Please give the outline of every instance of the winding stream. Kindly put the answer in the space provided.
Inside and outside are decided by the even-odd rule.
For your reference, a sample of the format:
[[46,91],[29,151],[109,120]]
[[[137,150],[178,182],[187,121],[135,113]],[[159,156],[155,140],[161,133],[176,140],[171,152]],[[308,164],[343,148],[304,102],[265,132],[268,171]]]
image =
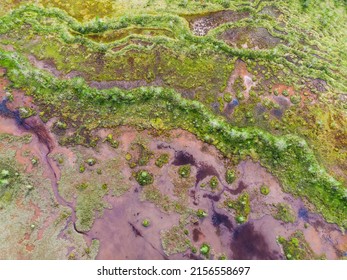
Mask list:
[[37,117],[32,117],[24,119],[20,117],[20,114],[18,110],[10,110],[7,106],[8,99],[4,98],[0,104],[0,116],[11,119],[15,120],[18,128],[23,131],[28,132],[36,136],[41,144],[39,148],[42,153],[42,160],[44,161],[44,165],[48,167],[47,169],[48,171],[52,186],[52,188],[55,198],[60,205],[67,207],[71,209],[71,214],[66,223],[65,229],[67,228],[69,223],[72,222],[75,231],[80,234],[86,234],[80,231],[76,228],[76,212],[73,203],[67,201],[59,194],[58,185],[59,176],[58,176],[51,158],[49,157],[54,147],[54,143],[42,121]]

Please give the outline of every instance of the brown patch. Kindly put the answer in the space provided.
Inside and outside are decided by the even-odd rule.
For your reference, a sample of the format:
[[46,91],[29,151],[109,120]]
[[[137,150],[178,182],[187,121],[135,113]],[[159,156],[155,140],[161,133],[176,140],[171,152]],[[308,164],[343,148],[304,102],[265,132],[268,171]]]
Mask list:
[[194,228],[193,231],[193,239],[195,242],[199,242],[203,240],[205,237],[205,236],[201,231],[200,229]]
[[29,207],[33,209],[34,210],[34,214],[32,218],[31,217],[31,222],[34,222],[38,220],[42,214],[42,212],[40,208],[39,209],[38,205],[34,204],[31,200],[29,203]]
[[249,93],[252,87],[253,87],[257,84],[252,80],[253,76],[250,72],[248,72],[246,63],[240,59],[236,59],[235,65],[234,69],[229,78],[225,92],[233,92],[233,85],[238,77],[241,77],[243,81],[243,85],[244,85],[246,89],[243,93],[246,100],[249,98]]
[[192,15],[184,16],[188,21],[191,29],[194,35],[201,36],[205,35],[212,29],[224,23],[230,22],[234,22],[240,20],[249,16],[249,12],[239,12],[228,10],[224,10],[226,11],[221,11],[215,12],[199,15]]
[[36,247],[32,244],[27,244],[26,247],[26,249],[28,252],[32,252],[35,248]]
[[219,39],[225,41],[229,46],[239,48],[262,49],[266,49],[273,48],[280,43],[281,43],[281,39],[277,37],[272,36],[266,28],[260,27],[256,28],[252,27],[237,27],[226,30],[223,33],[219,35]]

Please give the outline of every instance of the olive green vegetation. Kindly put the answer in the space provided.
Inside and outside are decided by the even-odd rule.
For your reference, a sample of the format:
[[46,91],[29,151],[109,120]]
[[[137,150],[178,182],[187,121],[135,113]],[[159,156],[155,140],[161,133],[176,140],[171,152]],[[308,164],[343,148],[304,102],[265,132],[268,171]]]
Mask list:
[[236,200],[231,200],[233,199],[227,198],[224,202],[224,206],[230,209],[233,209],[235,214],[235,220],[239,223],[241,224],[247,221],[249,215],[251,210],[250,205],[249,194],[246,192],[241,193]]
[[[162,119],[168,129],[180,127],[193,133],[199,138],[216,146],[226,157],[237,156],[241,159],[249,156],[260,160],[261,164],[269,169],[281,180],[284,190],[293,194],[306,197],[328,221],[335,222],[344,228],[346,221],[346,197],[344,187],[337,181],[326,173],[324,169],[319,165],[313,153],[304,140],[292,135],[277,137],[256,128],[240,128],[234,127],[214,115],[200,103],[183,99],[178,94],[171,90],[159,88],[138,88],[127,93],[116,88],[109,90],[100,91],[90,88],[81,79],[75,79],[68,81],[58,80],[38,70],[32,71],[25,59],[17,55],[14,60],[10,54],[3,51],[0,62],[2,66],[6,66],[8,70],[7,74],[16,87],[25,87],[36,99],[40,104],[50,104],[63,103],[71,114],[80,114],[79,106],[85,107],[80,120],[90,115],[98,115],[99,127],[108,127],[122,124],[134,125],[140,128],[150,127],[148,113],[155,110]],[[48,80],[50,88],[43,86],[43,80]],[[28,70],[23,73],[19,70],[26,66]],[[87,100],[94,100],[90,105]],[[159,98],[163,101],[158,105]]]
[[126,158],[129,162],[129,167],[134,168],[137,166],[146,166],[149,162],[150,160],[153,156],[153,152],[149,150],[145,143],[143,143],[140,141],[134,141],[131,145],[130,151],[129,152],[126,156]]
[[[244,159],[250,157],[258,161],[280,179],[284,191],[307,198],[329,222],[335,222],[343,228],[347,227],[346,187],[327,173],[314,156],[329,154],[323,162],[328,164],[335,160],[342,163],[347,154],[340,148],[336,152],[327,139],[329,135],[317,132],[317,123],[324,127],[331,126],[331,122],[320,122],[321,112],[334,110],[333,118],[336,125],[328,130],[341,136],[334,143],[343,144],[345,111],[342,92],[346,92],[346,53],[342,51],[345,45],[346,14],[342,7],[329,1],[323,2],[303,8],[300,1],[283,1],[270,4],[282,15],[278,20],[265,12],[267,2],[255,6],[251,2],[241,8],[236,5],[229,7],[238,11],[247,11],[251,16],[236,22],[224,23],[204,36],[194,36],[184,18],[174,15],[153,15],[145,14],[121,17],[116,20],[98,18],[85,23],[80,23],[59,9],[46,9],[31,5],[21,7],[3,16],[0,20],[1,45],[12,45],[14,51],[2,49],[0,53],[0,66],[7,68],[7,75],[13,83],[13,87],[25,89],[27,94],[32,95],[46,118],[56,117],[75,129],[72,135],[60,137],[60,144],[95,146],[99,139],[91,133],[97,128],[110,128],[120,125],[130,125],[142,129],[170,130],[176,128],[181,128],[193,133],[200,139],[215,146],[228,158]],[[258,82],[248,102],[241,100],[231,123],[212,112],[210,105],[218,101],[217,94],[225,89],[230,74],[238,57],[246,62],[248,70]],[[265,93],[271,93],[275,83],[293,85],[298,92],[309,88],[317,102],[312,111],[300,108],[297,97],[290,97],[294,106],[285,112],[283,121],[271,117],[266,121],[257,117],[255,105]],[[277,45],[261,50],[235,48],[222,41],[225,30],[242,26],[264,26],[270,34],[269,41],[274,37],[282,39]],[[87,36],[130,27],[165,28],[172,32],[172,37],[135,34],[107,43],[93,41]],[[166,87],[142,87],[126,90],[115,88],[100,90],[88,86],[86,82],[129,81],[138,81],[142,80]],[[29,54],[53,63],[63,76],[76,70],[82,78],[59,79],[34,67],[26,58]],[[231,90],[240,99],[244,98],[244,88],[239,78]],[[312,79],[321,79],[327,82],[323,90],[315,85]],[[323,13],[325,5],[333,7],[330,17]],[[291,134],[297,133],[308,140],[314,151],[309,147],[304,139]],[[305,124],[306,110],[313,116]],[[255,125],[270,131],[270,133],[255,127]],[[328,148],[323,148],[321,143],[328,143]],[[239,215],[239,221],[246,217]],[[115,76],[114,69],[119,69]],[[176,91],[183,92],[183,97]]]
[[270,193],[270,188],[266,185],[262,185],[260,188],[260,193],[266,196],[267,195]]
[[184,234],[184,230],[182,226],[178,225],[179,226],[173,226],[171,229],[164,231],[161,232],[161,239],[164,252],[168,255],[184,252],[188,249],[190,248],[191,244],[190,239]]
[[114,149],[118,148],[119,144],[119,142],[118,141],[114,139],[113,134],[108,134],[106,138],[105,138],[103,142],[105,142],[109,143],[111,147],[116,148]]
[[204,218],[208,216],[208,215],[206,211],[202,209],[198,209],[197,212],[197,214],[196,215],[200,218]]
[[80,231],[84,232],[90,230],[91,227],[95,219],[95,215],[97,212],[98,216],[102,216],[104,208],[108,207],[103,198],[108,192],[107,187],[103,186],[95,185],[90,185],[86,183],[81,183],[83,184],[77,186],[78,194],[76,206],[76,228]]
[[183,165],[179,167],[178,172],[178,174],[181,176],[179,177],[185,178],[189,178],[190,176],[191,171],[191,167],[188,163],[187,165]]
[[145,219],[142,221],[142,225],[145,227],[149,227],[150,225],[150,221],[147,219]]
[[209,182],[209,184],[212,190],[216,189],[218,186],[219,182],[217,177],[216,176],[212,176]]
[[[15,154],[9,151],[3,152],[0,156],[0,209],[3,209],[9,206],[16,198],[19,194],[23,195],[24,194],[28,195],[35,187],[29,176],[25,175],[23,168],[14,160]],[[4,141],[6,142],[12,138],[7,138],[6,135],[0,134],[0,142]],[[19,142],[24,141],[21,143],[28,141],[22,137],[15,137]]]
[[163,153],[165,154],[161,154],[157,159],[156,158],[155,165],[160,168],[164,166],[163,165],[167,164],[169,161],[169,154]]
[[135,177],[136,181],[142,186],[148,185],[153,183],[153,175],[149,172],[145,170],[138,170],[140,171],[136,172]]
[[19,174],[11,165],[5,164],[2,162],[0,165],[0,171],[1,169],[0,176],[0,206],[3,207],[7,204],[11,202],[14,195],[17,193],[18,189],[16,186],[20,180],[19,175]]
[[274,218],[278,220],[280,220],[286,223],[294,223],[296,220],[296,216],[292,208],[289,204],[283,203],[279,203],[275,205],[276,210],[275,208]]
[[200,253],[206,257],[208,257],[211,249],[210,247],[211,246],[206,243],[203,243],[200,248]]
[[[0,134],[0,181],[2,181],[2,186],[0,186],[0,223],[5,230],[0,231],[0,239],[7,241],[0,244],[1,255],[3,259],[17,259],[19,250],[22,257],[26,259],[67,259],[69,254],[78,259],[94,259],[98,251],[98,240],[93,240],[89,248],[82,235],[78,234],[74,229],[72,223],[67,223],[67,218],[71,216],[71,212],[69,208],[59,205],[56,200],[52,189],[51,180],[44,177],[42,167],[39,160],[34,168],[27,170],[28,164],[23,165],[21,162],[16,161],[16,153],[26,146],[22,144],[27,144],[31,142],[32,135],[14,136],[6,134]],[[21,153],[26,161],[35,157],[31,152]],[[30,251],[24,249],[31,244],[35,244]],[[25,247],[17,248],[19,241]],[[64,238],[56,238],[62,234],[66,237]],[[45,233],[39,238],[36,236],[41,233]],[[1,180],[7,180],[6,184]]]
[[289,260],[299,260],[320,259],[325,259],[325,256],[317,256],[310,247],[308,243],[305,239],[304,234],[300,231],[296,231],[287,239],[281,236],[277,238],[279,243],[282,247],[284,252],[285,257]]
[[90,166],[94,166],[96,163],[96,159],[92,158],[90,158],[86,160],[86,163]]
[[227,169],[225,176],[225,179],[228,184],[232,184],[235,181],[236,177],[235,171],[230,169]]
[[33,108],[27,107],[20,107],[19,110],[20,117],[24,119],[27,118],[28,118],[36,114],[35,110],[31,109]]
[[144,200],[148,201],[152,203],[162,210],[162,211],[166,213],[175,212],[179,214],[189,213],[188,214],[192,213],[192,212],[182,201],[170,199],[168,195],[164,195],[159,188],[152,185],[146,185],[143,189],[141,195],[141,199]]

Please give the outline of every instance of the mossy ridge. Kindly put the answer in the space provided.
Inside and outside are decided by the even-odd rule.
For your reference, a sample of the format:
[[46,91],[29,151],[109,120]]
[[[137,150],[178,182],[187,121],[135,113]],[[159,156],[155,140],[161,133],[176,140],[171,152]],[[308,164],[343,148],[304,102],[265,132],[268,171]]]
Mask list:
[[[0,52],[0,65],[7,68],[9,77],[16,87],[24,88],[40,102],[51,105],[59,104],[59,109],[65,100],[75,100],[66,104],[76,115],[76,108],[85,108],[83,114],[100,116],[97,127],[110,127],[120,125],[131,125],[140,128],[151,128],[149,123],[151,114],[155,111],[162,119],[166,129],[181,128],[195,134],[198,138],[216,146],[227,158],[233,155],[242,158],[256,155],[260,158],[260,162],[278,177],[282,183],[284,191],[300,196],[306,197],[329,222],[334,222],[346,228],[347,207],[345,202],[346,198],[344,187],[324,170],[318,163],[313,153],[304,140],[292,135],[277,137],[256,128],[237,128],[227,123],[221,118],[214,115],[201,103],[184,99],[173,90],[160,88],[142,87],[127,92],[116,88],[108,90],[99,90],[88,87],[82,79],[75,79],[68,81],[62,81],[38,70],[32,70],[25,59],[7,52]],[[276,146],[279,141],[285,145]]]
[[[51,1],[45,0],[40,0],[36,1],[30,0],[24,0],[20,1],[10,0],[3,4],[3,9],[0,13],[3,14],[12,9],[16,8],[22,4],[34,2],[48,8],[59,8],[66,11],[67,13],[80,21],[84,21],[92,19],[96,17],[103,18],[116,17],[125,14],[133,14],[147,12],[152,14],[161,13],[169,13],[186,14],[188,10],[197,13],[206,13],[228,8],[247,7],[257,4],[244,1],[212,0],[206,0],[202,3],[198,1],[186,1],[182,0],[178,1],[171,1],[163,0],[147,1],[135,0],[125,1],[121,0],[116,2],[111,0],[88,0],[84,1],[78,0],[72,3],[67,0],[60,1],[56,0]],[[138,9],[134,9],[135,6]]]
[[[204,52],[209,51],[216,54],[222,53],[247,59],[252,58],[271,60],[283,65],[301,77],[311,76],[323,79],[334,85],[334,88],[347,89],[344,85],[339,82],[341,77],[333,71],[325,71],[332,65],[320,60],[315,57],[316,65],[311,65],[307,66],[313,59],[311,55],[302,52],[299,57],[306,62],[301,65],[296,65],[289,61],[283,57],[286,53],[295,51],[297,56],[299,52],[289,47],[282,45],[274,50],[267,50],[257,51],[242,49],[236,49],[228,47],[225,43],[218,41],[211,37],[199,38],[192,36],[183,20],[174,15],[176,21],[182,23],[180,28],[178,28],[178,34],[180,34],[180,40],[177,42],[163,41],[163,38],[156,38],[153,40],[159,40],[158,43],[164,44],[171,49],[178,49],[183,50],[195,46],[195,52],[203,46]],[[60,28],[61,38],[70,43],[82,43],[82,41],[99,52],[103,52],[111,47],[104,44],[93,44],[84,38],[78,37],[74,38],[71,34],[65,34],[67,28]],[[59,17],[73,26],[77,29],[81,29],[81,25],[73,19],[66,15],[65,13],[58,10],[50,10],[50,13],[46,12],[49,16],[54,16]],[[83,33],[90,29],[107,30],[112,23],[97,20],[87,24],[83,29]],[[27,6],[18,9],[18,16],[14,12],[12,16],[25,18],[19,11],[25,14],[26,9],[32,12],[34,11],[38,13],[44,14],[46,10],[38,8],[34,6]],[[151,16],[146,15],[146,22],[152,22]],[[144,20],[134,19],[135,24]],[[35,24],[29,17],[28,22]],[[128,17],[123,20],[126,22],[130,19]],[[36,26],[36,30],[40,30],[40,26]],[[59,33],[56,29],[52,31]],[[122,26],[124,23],[118,25]],[[166,17],[171,17],[167,15]]]

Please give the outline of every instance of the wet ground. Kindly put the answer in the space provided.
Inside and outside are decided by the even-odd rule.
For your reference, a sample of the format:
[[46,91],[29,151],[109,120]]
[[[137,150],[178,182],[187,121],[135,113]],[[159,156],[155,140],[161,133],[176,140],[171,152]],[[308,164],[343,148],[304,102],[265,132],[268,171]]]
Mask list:
[[[28,99],[19,91],[14,91],[14,102],[2,101],[0,109],[0,133],[15,135],[31,134],[34,140],[17,148],[16,156],[17,163],[26,166],[25,173],[33,173],[33,167],[30,163],[31,157],[23,157],[23,152],[28,150],[39,159],[42,169],[41,177],[50,181],[52,197],[43,195],[42,199],[54,200],[54,204],[71,212],[64,220],[55,241],[70,239],[71,232],[87,246],[91,246],[93,240],[99,240],[98,259],[194,259],[205,258],[199,254],[200,245],[207,242],[211,247],[211,253],[208,258],[218,258],[225,255],[228,259],[285,259],[283,252],[277,241],[278,236],[288,237],[297,230],[301,230],[315,254],[324,255],[329,259],[340,259],[347,250],[347,239],[336,225],[326,223],[322,217],[312,211],[312,206],[305,201],[284,193],[277,179],[258,163],[246,159],[233,167],[231,162],[223,157],[215,148],[198,140],[190,133],[180,130],[171,131],[168,135],[153,136],[148,130],[140,132],[128,127],[121,127],[114,130],[101,130],[97,133],[102,139],[111,132],[120,144],[116,150],[107,143],[99,143],[95,149],[80,147],[60,147],[56,136],[51,132],[53,120],[45,124],[37,117],[21,119],[16,112],[16,107],[24,105],[31,106],[32,100]],[[76,226],[76,210],[78,198],[82,194],[75,187],[80,184],[92,182],[95,188],[98,181],[105,182],[110,190],[102,199],[107,206],[101,211],[92,210],[94,217],[89,230],[82,232]],[[29,255],[36,251],[34,243],[48,235],[47,230],[56,220],[47,218],[40,220],[40,216],[51,213],[53,209],[38,206],[32,201],[28,206],[33,212],[32,221],[36,221],[38,232],[37,236],[28,238],[14,234],[12,238],[31,241],[25,243],[26,253],[21,258],[40,257],[40,253]],[[223,201],[227,198],[237,199],[239,195],[245,192],[249,193],[251,212],[246,223],[240,224],[236,223],[234,213],[223,206]],[[181,227],[190,244],[188,247],[171,254],[164,250],[164,234],[175,226]],[[146,198],[145,193],[149,186],[139,186],[132,173],[144,169],[153,174],[156,193],[150,193],[164,198],[168,205],[159,200]],[[294,223],[285,223],[274,218],[274,206],[277,202],[291,205],[296,218]],[[150,152],[148,162],[142,166],[138,165],[132,168],[125,158],[129,153],[138,159],[138,151],[133,149],[135,143],[142,143]],[[186,179],[178,177],[178,168],[183,165],[191,165],[190,177]],[[236,172],[236,180],[229,186],[225,180],[226,168],[233,168]],[[95,166],[87,166],[83,173],[78,172],[80,164],[90,157],[97,159]],[[155,160],[163,153],[169,154],[169,162],[160,168],[155,165]],[[74,240],[71,244],[65,245],[65,257],[70,257],[78,246]],[[218,187],[213,190],[209,187],[209,181],[214,175],[218,180]],[[207,211],[207,218],[196,218],[196,212],[199,208]],[[265,184],[269,187],[270,192],[266,197],[259,192],[260,187]],[[241,65],[235,71],[242,76],[247,75]],[[179,205],[184,208],[164,208],[169,205]],[[142,224],[147,219],[151,224],[146,228]],[[5,101],[6,94],[2,88],[1,97]],[[58,156],[64,159],[61,163],[56,160]],[[2,145],[0,150],[3,154],[6,147]],[[197,253],[192,252],[192,248],[198,248]],[[184,237],[177,235],[178,240]]]

